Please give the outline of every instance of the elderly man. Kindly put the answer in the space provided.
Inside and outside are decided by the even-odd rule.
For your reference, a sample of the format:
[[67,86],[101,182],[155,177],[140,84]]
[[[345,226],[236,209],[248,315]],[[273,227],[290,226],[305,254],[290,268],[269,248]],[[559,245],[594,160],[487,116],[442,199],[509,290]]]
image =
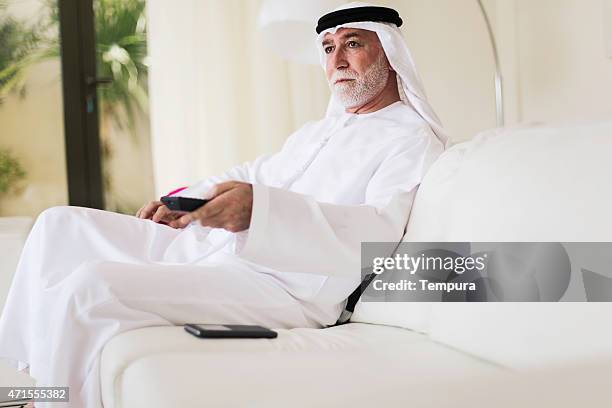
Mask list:
[[401,240],[417,187],[429,166],[443,150],[447,138],[427,100],[398,27],[402,23],[398,13],[391,9],[351,4],[322,17],[317,28],[321,60],[333,94],[325,119],[307,124],[290,136],[280,152],[231,169],[222,176],[208,179],[177,193],[183,197],[209,197],[209,203],[191,213],[172,212],[158,200],[145,205],[134,217],[90,209],[65,207],[51,208],[40,215],[27,241],[0,325],[0,356],[27,367],[40,386],[70,386],[71,407],[100,407],[99,358],[104,344],[119,332],[147,326],[197,323],[256,324],[272,327],[321,327],[336,323],[349,295],[360,283],[360,242]]

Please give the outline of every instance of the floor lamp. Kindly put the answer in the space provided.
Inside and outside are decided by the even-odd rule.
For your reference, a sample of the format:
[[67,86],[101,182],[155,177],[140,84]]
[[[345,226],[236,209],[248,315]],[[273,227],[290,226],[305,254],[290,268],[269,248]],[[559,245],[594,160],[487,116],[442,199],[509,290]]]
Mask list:
[[486,25],[493,53],[495,65],[495,92],[496,114],[497,127],[503,127],[505,123],[503,99],[503,80],[501,72],[501,67],[499,59],[499,55],[496,41],[488,15],[484,6],[481,0],[477,0],[480,9]]

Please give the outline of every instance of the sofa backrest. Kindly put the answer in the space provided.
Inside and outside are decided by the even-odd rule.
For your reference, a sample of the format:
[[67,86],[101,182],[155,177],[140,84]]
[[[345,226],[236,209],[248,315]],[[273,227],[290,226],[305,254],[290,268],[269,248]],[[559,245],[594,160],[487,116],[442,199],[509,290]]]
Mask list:
[[407,240],[430,241],[612,241],[612,220],[610,206],[612,199],[612,123],[601,123],[596,125],[559,128],[545,127],[525,128],[503,131],[495,130],[482,133],[471,141],[453,146],[433,165],[422,184],[414,204],[406,235]]
[[[580,241],[612,241],[612,121],[587,125],[559,127],[528,127],[483,132],[470,141],[453,146],[434,164],[423,181],[416,197],[404,241],[421,242],[464,241],[470,242],[525,241],[565,242]],[[512,304],[508,303],[364,303],[357,304],[353,321],[395,325],[425,332],[434,340],[510,367],[521,367],[608,354],[612,357],[612,303],[557,303],[553,304],[533,303]]]

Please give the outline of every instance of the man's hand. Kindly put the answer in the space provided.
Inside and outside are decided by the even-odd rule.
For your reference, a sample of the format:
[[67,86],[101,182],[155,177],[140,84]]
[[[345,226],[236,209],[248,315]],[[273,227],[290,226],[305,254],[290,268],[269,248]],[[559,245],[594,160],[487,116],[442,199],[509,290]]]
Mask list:
[[253,190],[251,184],[237,181],[228,181],[214,186],[207,196],[210,200],[207,204],[192,212],[186,214],[168,224],[174,228],[183,228],[193,221],[199,221],[201,225],[216,228],[222,228],[231,232],[237,232],[249,229],[252,210],[253,198]]
[[[146,204],[136,213],[136,217],[143,219],[150,219],[157,223],[161,223],[170,225],[172,221],[176,220],[186,214],[185,212],[173,211],[169,209],[160,201],[152,201]],[[173,228],[179,228],[177,227],[173,226]]]

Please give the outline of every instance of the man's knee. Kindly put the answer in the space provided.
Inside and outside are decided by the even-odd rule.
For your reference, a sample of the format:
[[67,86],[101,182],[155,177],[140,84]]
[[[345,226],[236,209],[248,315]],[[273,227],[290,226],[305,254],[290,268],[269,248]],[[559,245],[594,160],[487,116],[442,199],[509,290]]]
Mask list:
[[69,219],[75,215],[79,209],[78,207],[64,206],[55,206],[46,209],[40,213],[36,221],[37,223],[41,223],[56,222],[62,223]]
[[[41,212],[36,221],[35,227],[39,228],[44,225],[48,233],[50,231],[54,234],[61,234],[61,230],[66,230],[67,227],[76,223],[80,226],[87,222],[90,219],[94,219],[89,215],[100,210],[82,207],[70,206],[55,206],[46,209],[42,212]],[[58,235],[54,239],[60,240],[62,236]]]
[[63,290],[72,298],[80,298],[93,300],[102,294],[106,295],[109,291],[109,284],[106,275],[108,268],[108,262],[99,260],[89,261],[83,263],[72,272],[62,283]]

